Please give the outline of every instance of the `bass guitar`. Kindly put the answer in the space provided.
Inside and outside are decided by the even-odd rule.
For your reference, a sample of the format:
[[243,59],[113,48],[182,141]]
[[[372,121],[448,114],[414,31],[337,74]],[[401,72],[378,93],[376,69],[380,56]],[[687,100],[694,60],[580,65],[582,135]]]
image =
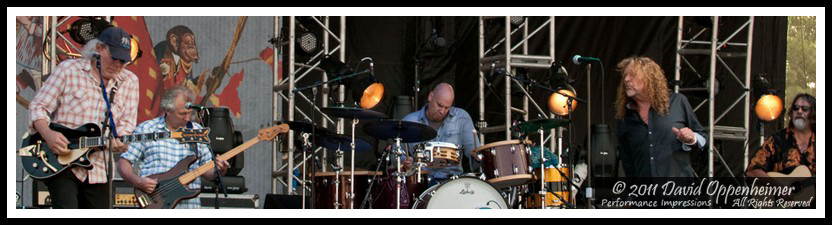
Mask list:
[[[140,208],[161,209],[167,209],[174,208],[180,201],[196,197],[200,194],[200,189],[190,189],[186,186],[205,173],[214,171],[215,166],[213,160],[191,171],[187,171],[190,165],[196,161],[197,157],[192,155],[181,160],[171,169],[163,173],[150,175],[147,177],[158,181],[155,190],[151,193],[147,193],[137,188],[134,191],[138,203]],[[288,124],[282,124],[259,130],[258,137],[252,139],[217,157],[218,160],[227,160],[246,150],[260,141],[270,141],[280,134],[285,133],[289,130]]]

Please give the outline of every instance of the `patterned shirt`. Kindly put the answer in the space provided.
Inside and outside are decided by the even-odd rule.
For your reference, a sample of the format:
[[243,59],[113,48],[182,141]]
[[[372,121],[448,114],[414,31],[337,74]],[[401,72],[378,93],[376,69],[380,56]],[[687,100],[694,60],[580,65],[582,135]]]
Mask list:
[[[127,152],[120,156],[134,164],[139,164],[140,171],[139,175],[143,177],[154,174],[164,173],[174,167],[178,162],[187,157],[195,154],[190,144],[185,143],[181,143],[173,139],[160,139],[160,140],[144,142],[135,142],[130,144]],[[164,119],[166,113],[161,116],[144,122],[136,127],[136,133],[169,132]],[[212,154],[207,144],[197,144],[199,154],[198,160],[189,166],[188,171],[194,170],[198,167],[210,162],[213,158]],[[180,202],[176,207],[177,209],[186,208],[200,208],[200,202],[199,198],[192,198]],[[201,189],[201,179],[196,179],[187,186],[191,189]],[[201,125],[194,122],[190,122],[194,129],[202,129]]]
[[[30,105],[29,110],[30,121],[28,125],[28,132],[33,135],[36,131],[33,126],[35,121],[43,119],[51,123],[57,123],[70,128],[75,128],[88,123],[94,123],[100,125],[105,119],[105,114],[107,107],[101,92],[99,78],[91,72],[94,67],[89,59],[69,59],[58,64],[53,72],[39,90]],[[136,125],[139,85],[137,76],[124,68],[106,87],[111,103],[112,111],[119,135],[127,135],[132,133]],[[103,151],[95,151],[90,154],[90,160],[93,166],[91,170],[79,167],[75,167],[71,169],[78,179],[82,181],[89,179],[90,184],[107,183],[105,155]]]
[[[426,169],[431,170],[430,177],[440,179],[448,178],[453,175],[458,175],[463,173],[463,169],[461,165],[462,157],[466,158],[468,162],[472,164],[468,169],[471,171],[478,171],[479,167],[478,163],[471,158],[471,153],[478,145],[478,140],[473,132],[474,126],[470,115],[463,109],[455,107],[451,107],[441,126],[437,131],[437,137],[429,141],[438,142],[443,142],[452,143],[460,146],[460,165],[442,168],[432,169]],[[429,125],[430,123],[426,115],[427,104],[421,110],[410,113],[403,118],[404,121],[418,122],[422,124]],[[411,149],[418,143],[410,143]]]
[[816,165],[815,142],[815,134],[813,133],[807,149],[804,153],[801,153],[794,137],[794,133],[791,129],[787,128],[780,131],[774,135],[766,139],[762,147],[755,154],[748,166],[747,171],[759,169],[769,172],[789,173],[798,166],[802,165],[806,165],[814,176],[815,174]]

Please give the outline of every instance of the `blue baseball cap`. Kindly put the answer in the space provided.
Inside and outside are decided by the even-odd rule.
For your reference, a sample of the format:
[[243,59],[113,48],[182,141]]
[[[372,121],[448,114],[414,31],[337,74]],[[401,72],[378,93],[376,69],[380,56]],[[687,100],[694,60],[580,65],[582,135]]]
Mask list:
[[125,31],[121,28],[113,27],[109,27],[104,30],[99,34],[98,39],[105,43],[109,45],[109,50],[112,57],[128,62],[132,62],[131,51],[131,36]]

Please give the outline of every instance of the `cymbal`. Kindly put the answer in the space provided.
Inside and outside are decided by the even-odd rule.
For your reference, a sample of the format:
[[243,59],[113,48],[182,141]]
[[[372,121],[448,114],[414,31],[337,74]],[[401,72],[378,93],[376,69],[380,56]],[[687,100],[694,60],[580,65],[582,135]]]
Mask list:
[[372,136],[381,139],[394,139],[398,137],[402,139],[402,142],[406,143],[421,142],[433,139],[437,136],[437,131],[429,126],[420,123],[400,120],[380,120],[376,121],[371,121],[364,125],[364,132]]
[[370,120],[385,119],[389,117],[385,114],[380,112],[358,108],[346,107],[326,107],[321,109],[321,111],[331,116],[348,119]]
[[569,125],[570,121],[566,119],[556,118],[548,119],[542,118],[544,119],[537,119],[524,122],[518,125],[512,126],[511,130],[514,132],[532,132],[537,131],[541,129],[546,130],[564,126]]
[[313,133],[313,130],[314,131],[316,135],[323,135],[332,133],[324,128],[320,127],[308,122],[298,121],[288,121],[290,122],[286,122],[289,126],[290,129],[297,132],[308,133]]
[[[328,134],[321,136],[319,136],[316,140],[319,146],[332,150],[336,150],[340,148],[343,151],[351,151],[352,138],[350,135],[334,134]],[[357,137],[355,139],[355,152],[364,152],[369,151],[373,148],[367,141]]]

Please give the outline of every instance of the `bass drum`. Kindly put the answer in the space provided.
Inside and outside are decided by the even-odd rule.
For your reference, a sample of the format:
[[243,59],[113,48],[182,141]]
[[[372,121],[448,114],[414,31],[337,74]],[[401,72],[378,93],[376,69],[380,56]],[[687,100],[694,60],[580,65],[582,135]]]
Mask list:
[[428,189],[420,195],[414,204],[414,209],[509,209],[508,205],[503,197],[500,193],[492,184],[473,177],[461,177],[449,180]]

